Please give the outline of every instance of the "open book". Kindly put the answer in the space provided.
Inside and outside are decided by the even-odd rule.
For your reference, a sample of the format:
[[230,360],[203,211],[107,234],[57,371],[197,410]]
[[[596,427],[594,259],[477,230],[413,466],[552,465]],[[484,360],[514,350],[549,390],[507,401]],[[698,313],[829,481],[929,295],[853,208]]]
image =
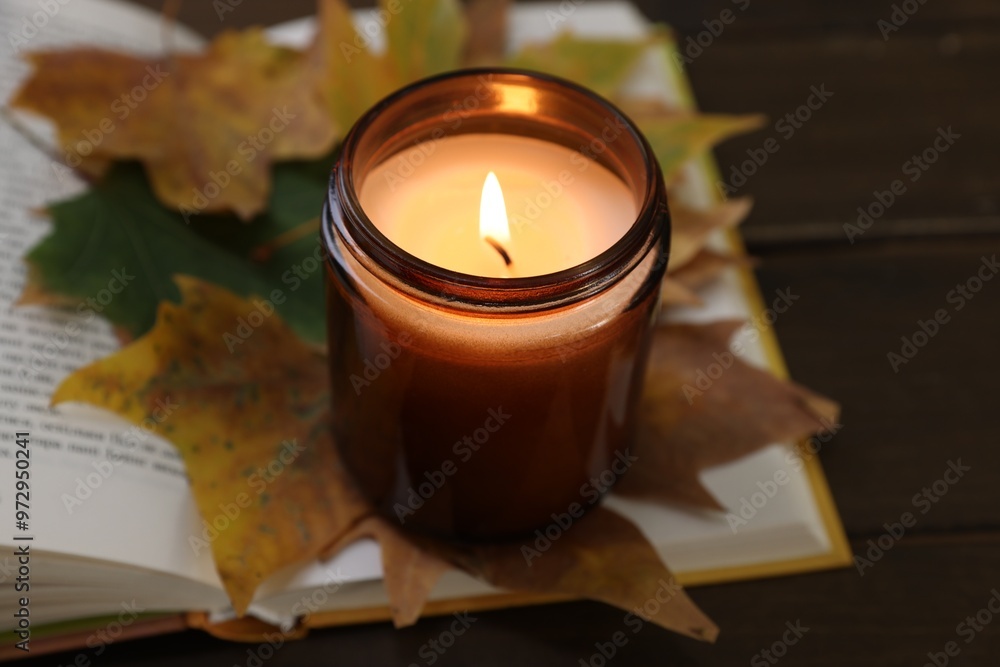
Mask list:
[[[34,631],[48,625],[65,635],[67,622],[104,616],[160,614],[156,631],[184,626],[161,621],[198,611],[206,623],[224,621],[233,615],[213,564],[180,459],[169,443],[103,413],[47,408],[50,394],[64,376],[82,365],[113,352],[118,347],[108,327],[87,303],[68,312],[32,307],[13,307],[26,278],[21,256],[47,231],[47,223],[29,211],[79,190],[83,186],[4,122],[0,122],[0,207],[4,212],[0,226],[0,421],[0,582],[8,592],[0,597],[3,630],[15,629],[21,608],[28,607]],[[607,502],[637,523],[684,584],[697,584],[831,567],[850,562],[846,541],[816,457],[798,455],[790,444],[777,443],[737,462],[705,471],[703,481],[732,513],[694,512],[610,497]],[[284,628],[294,624],[307,608],[311,625],[388,619],[377,543],[356,542],[333,559],[292,568],[264,583],[249,611],[253,617]],[[39,5],[33,0],[5,0],[0,6],[0,31],[10,43],[0,50],[0,97],[7,100],[27,70],[16,51],[84,43],[147,52],[162,40],[159,16],[113,0],[84,0],[52,4],[55,13],[38,29]],[[751,273],[734,269],[705,292],[706,308],[670,311],[673,319],[702,321],[733,317],[751,319],[764,310]],[[639,38],[649,26],[629,3],[595,2],[579,6],[568,19],[568,27],[583,35],[608,38]],[[459,572],[448,572],[434,590],[427,613],[510,605],[539,599],[500,592]],[[638,92],[677,105],[692,105],[683,75],[662,54],[650,53],[632,82]],[[516,7],[510,18],[512,39],[517,43],[551,39],[543,3]],[[747,329],[744,360],[785,374],[772,332]],[[712,166],[708,158],[690,166],[680,198],[704,207],[714,201]],[[25,448],[30,448],[30,515],[26,531],[15,527],[16,473]],[[304,44],[313,29],[308,19],[272,29],[272,39],[290,44]],[[13,591],[19,568],[18,554],[30,550],[30,590],[24,588],[25,605]],[[172,34],[173,49],[198,48],[201,38],[179,27]],[[53,136],[51,128],[36,119],[18,119],[40,136]],[[719,236],[718,246],[739,251],[737,238]]]

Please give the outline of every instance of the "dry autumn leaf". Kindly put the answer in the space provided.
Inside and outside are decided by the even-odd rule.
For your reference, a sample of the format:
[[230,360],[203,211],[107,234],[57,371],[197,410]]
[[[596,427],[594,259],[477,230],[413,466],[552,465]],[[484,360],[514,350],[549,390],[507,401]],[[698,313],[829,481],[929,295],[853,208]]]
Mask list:
[[708,209],[696,209],[680,204],[672,204],[670,208],[671,216],[671,238],[670,255],[668,263],[668,273],[674,273],[696,257],[708,241],[710,236],[716,231],[734,227],[744,220],[752,207],[752,201],[748,198],[739,198],[722,203]]
[[[248,318],[255,305],[213,285],[181,276],[176,280],[184,298],[180,305],[162,302],[155,327],[147,334],[119,352],[75,372],[59,386],[52,398],[53,404],[79,400],[114,412],[136,424],[156,424],[155,431],[172,442],[183,457],[196,502],[206,526],[202,534],[190,536],[192,549],[211,548],[219,574],[236,611],[244,612],[260,582],[281,567],[313,558],[361,519],[367,509],[343,477],[328,429],[329,398],[326,360],[297,338],[276,314],[268,317],[246,337],[236,332],[238,318]],[[222,530],[215,523],[221,509],[235,504],[241,511]],[[163,404],[174,406],[168,418],[161,423],[153,414]]]
[[690,160],[697,157],[716,144],[730,137],[760,128],[766,119],[759,115],[702,114],[674,109],[656,100],[630,99],[621,101],[622,108],[640,128],[653,148],[668,185],[678,174],[681,167]]
[[369,49],[370,37],[355,29],[351,12],[343,0],[318,0],[318,16],[319,32],[308,53],[309,67],[319,73],[320,91],[328,112],[335,122],[341,135],[346,132],[361,115],[376,102],[395,88],[397,81],[392,70],[384,56],[377,55]]
[[[559,593],[606,601],[671,629],[708,640],[718,631],[672,582],[672,577],[641,533],[624,519],[599,508],[573,528],[550,550],[529,565],[521,545],[462,547],[410,537],[383,519],[370,515],[370,508],[355,495],[341,468],[327,429],[329,405],[325,360],[272,314],[239,344],[225,335],[254,304],[194,278],[177,278],[184,299],[180,305],[162,304],[157,323],[149,333],[120,352],[73,373],[56,391],[52,403],[80,401],[111,410],[135,423],[149,423],[153,409],[164,402],[177,405],[169,419],[156,428],[181,451],[202,518],[210,524],[222,506],[235,503],[243,509],[227,529],[192,537],[192,545],[210,547],[235,609],[244,611],[258,585],[269,575],[287,564],[335,552],[359,538],[372,537],[381,544],[386,587],[397,626],[414,623],[438,577],[453,564],[497,586],[521,591]],[[261,493],[250,480],[263,469],[271,469]]]
[[[245,616],[223,621],[214,620],[211,615],[204,612],[191,612],[185,615],[185,623],[186,629],[195,629],[203,631],[219,639],[235,642],[247,643],[264,641],[268,637],[274,638],[276,629],[273,625],[250,616]],[[281,635],[284,641],[304,638],[308,633],[308,628],[304,626],[298,626],[288,630],[282,630]]]
[[417,621],[431,591],[442,574],[453,566],[435,554],[433,549],[425,548],[426,541],[414,539],[379,516],[372,515],[366,518],[328,550],[326,557],[332,556],[348,545],[362,538],[370,538],[379,541],[383,572],[383,582],[389,602],[393,622],[396,628],[411,625]]
[[[459,67],[468,24],[459,0],[429,0],[403,5],[396,0],[379,0],[379,18],[360,31],[355,28],[352,12],[343,0],[318,0],[319,33],[307,52],[310,69],[316,73],[318,86],[327,108],[343,135],[362,114],[391,92],[421,78]],[[385,22],[386,51],[377,54],[372,48],[372,35],[383,29],[377,24]]]
[[744,256],[731,255],[718,253],[710,250],[701,250],[689,261],[671,274],[670,279],[688,290],[695,291],[708,284],[730,267],[747,267],[753,264],[752,260]]
[[[718,143],[730,137],[757,129],[763,125],[765,117],[758,115],[701,114],[672,107],[657,99],[622,96],[627,83],[642,57],[655,49],[668,54],[675,47],[667,31],[654,28],[644,39],[622,40],[604,40],[580,38],[567,31],[546,43],[528,44],[501,63],[507,66],[544,72],[565,78],[587,87],[617,103],[642,131],[651,144],[668,184],[675,180],[684,165]],[[482,20],[489,15],[487,9],[470,14],[470,19]],[[470,29],[474,36],[486,29],[474,22]]]
[[621,88],[641,57],[653,44],[663,44],[666,36],[664,32],[656,31],[646,38],[639,40],[607,40],[583,39],[565,31],[550,42],[527,45],[505,61],[506,66],[538,71],[558,76],[581,84],[606,97],[612,97]]
[[[130,338],[140,336],[153,326],[160,301],[178,301],[181,297],[173,278],[177,273],[197,277],[245,296],[256,294],[268,295],[285,321],[302,337],[315,344],[325,341],[322,273],[315,231],[306,238],[290,238],[302,225],[297,223],[315,216],[314,202],[321,200],[328,182],[328,164],[323,160],[312,163],[283,163],[273,170],[274,190],[267,213],[246,224],[234,218],[198,217],[186,225],[181,215],[162,206],[152,194],[141,167],[135,163],[116,164],[97,185],[71,199],[48,205],[53,229],[24,256],[29,274],[19,304],[59,305],[73,307],[97,293],[106,285],[109,275],[122,275],[129,287],[102,308],[101,315]],[[290,241],[271,250],[263,262],[250,257],[252,247],[270,244],[277,239]]]
[[670,630],[701,640],[714,641],[719,629],[687,596],[646,538],[630,521],[607,509],[597,506],[554,538],[537,544],[533,538],[523,542],[444,548],[444,553],[464,570],[496,586],[513,590],[551,594],[557,593],[605,602],[626,611],[626,619],[632,617],[638,620],[625,622],[630,629],[647,620]]
[[329,152],[338,130],[324,109],[312,71],[304,66],[303,54],[269,44],[261,30],[253,29],[240,33],[223,33],[202,55],[177,55],[151,60],[90,48],[36,53],[28,57],[36,70],[11,101],[13,106],[42,114],[56,122],[68,165],[76,166],[80,156],[142,161],[157,197],[172,208],[188,212],[232,210],[245,219],[262,210],[270,193],[270,165],[274,160],[317,157]]
[[829,429],[834,424],[840,410],[835,403],[800,386],[777,378],[766,371],[750,366],[734,355],[730,366],[706,389],[697,389],[697,375],[716,361],[715,355],[728,352],[730,338],[743,322],[721,321],[705,325],[666,325],[656,331],[642,400],[635,452],[644,462],[622,479],[614,491],[620,495],[664,501],[674,501],[716,509],[724,509],[700,482],[697,474],[703,469],[734,460],[771,443],[793,441]]
[[659,302],[665,306],[679,305],[686,306],[696,306],[702,303],[696,291],[728,267],[738,265],[739,259],[716,254],[704,249],[714,233],[739,225],[749,212],[752,201],[745,198],[725,202],[707,210],[695,209],[682,205],[671,205],[671,247],[667,273],[662,282]]
[[368,537],[378,540],[381,548],[385,582],[394,624],[399,627],[414,623],[440,575],[447,570],[456,567],[499,588],[516,591],[597,600],[616,606],[636,618],[628,626],[634,630],[649,621],[667,629],[702,640],[714,641],[719,629],[688,597],[643,534],[626,519],[609,510],[597,507],[546,544],[537,545],[533,536],[522,542],[459,545],[404,533],[383,518],[372,516],[365,519],[331,549],[332,554],[359,538]]
[[[466,30],[465,17],[460,0],[425,0],[398,11],[407,13],[406,20],[401,20],[394,17],[386,23],[386,34],[388,45],[387,55],[401,81],[409,82],[457,68],[465,42]],[[399,1],[382,0],[382,10],[391,12],[393,7],[400,7]]]
[[696,306],[702,303],[701,299],[694,290],[678,280],[675,280],[672,276],[668,275],[662,279],[659,301],[662,306]]
[[[713,639],[717,630],[677,587],[651,545],[629,521],[599,508],[549,542],[460,546],[409,537],[387,521],[371,516],[368,507],[353,494],[328,435],[329,398],[324,360],[272,315],[230,354],[224,334],[253,304],[207,284],[181,277],[182,305],[163,304],[155,329],[129,347],[70,376],[57,391],[52,402],[83,401],[114,411],[137,424],[147,420],[158,400],[180,404],[170,419],[158,429],[182,451],[202,518],[210,522],[220,506],[247,492],[249,475],[284,456],[280,471],[210,546],[235,608],[244,610],[261,581],[282,566],[338,549],[366,535],[380,541],[394,620],[398,625],[413,623],[448,562],[499,587],[522,591],[577,596],[603,601],[668,628],[701,639]],[[735,459],[771,442],[797,438],[829,426],[836,417],[835,404],[737,360],[713,386],[689,404],[685,393],[699,372],[724,347],[738,323],[726,322],[703,326],[673,325],[656,332],[635,451],[644,461],[615,487],[622,495],[718,507],[696,477],[701,469]]]
[[389,54],[376,56],[368,48],[369,40],[354,29],[349,9],[339,0],[320,0],[318,34],[305,53],[270,44],[261,28],[222,33],[203,54],[174,54],[152,60],[94,48],[39,52],[28,57],[36,70],[12,99],[12,106],[45,115],[56,123],[68,166],[77,167],[85,159],[139,160],[143,163],[157,197],[168,206],[189,213],[233,211],[245,220],[264,210],[270,190],[270,167],[275,161],[325,156],[360,114],[385,95],[416,77],[457,67],[465,26],[456,0],[433,0],[407,6],[407,20],[392,20],[389,25]]

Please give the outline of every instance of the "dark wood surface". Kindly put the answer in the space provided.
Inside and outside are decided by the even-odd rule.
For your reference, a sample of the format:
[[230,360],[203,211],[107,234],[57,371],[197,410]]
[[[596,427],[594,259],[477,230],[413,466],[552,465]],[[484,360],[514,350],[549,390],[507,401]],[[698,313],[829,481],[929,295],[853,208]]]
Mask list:
[[[856,554],[860,554],[907,510],[918,514],[916,525],[862,576],[854,569],[695,589],[692,596],[723,628],[718,644],[709,647],[651,627],[633,636],[608,665],[767,665],[761,652],[780,640],[789,621],[810,628],[779,662],[791,665],[923,665],[953,641],[961,650],[951,665],[995,665],[1000,655],[1000,615],[970,640],[957,625],[984,608],[1000,581],[1000,388],[1000,278],[987,283],[960,311],[947,301],[947,292],[974,275],[982,259],[1000,253],[1000,6],[993,0],[928,1],[885,42],[876,24],[892,12],[891,1],[754,0],[688,68],[701,106],[710,111],[761,111],[771,116],[772,127],[726,144],[717,153],[724,174],[774,132],[773,123],[806,100],[810,86],[824,84],[834,95],[738,192],[754,196],[757,205],[745,231],[751,251],[763,259],[757,274],[765,295],[787,286],[802,297],[775,325],[793,377],[843,402],[845,427],[823,448],[822,459]],[[607,642],[622,625],[622,612],[596,604],[581,602],[479,614],[475,625],[436,664],[447,665],[594,665],[595,642]],[[419,648],[447,628],[449,619],[426,619],[401,632],[383,624],[325,630],[282,648],[266,665],[425,665]],[[248,647],[193,633],[113,645],[98,661],[103,665],[246,665]],[[938,128],[952,126],[962,137],[853,245],[842,229],[902,172],[902,163],[931,145]],[[245,1],[220,24],[209,2],[186,2],[180,17],[209,34],[223,28],[289,18],[310,12],[311,0]],[[671,22],[682,37],[696,34],[732,2],[667,3],[644,0],[638,3],[651,18]],[[941,307],[952,317],[913,359],[894,373],[886,357]],[[958,460],[972,469],[923,515],[912,500]],[[36,664],[60,664],[52,657]]]

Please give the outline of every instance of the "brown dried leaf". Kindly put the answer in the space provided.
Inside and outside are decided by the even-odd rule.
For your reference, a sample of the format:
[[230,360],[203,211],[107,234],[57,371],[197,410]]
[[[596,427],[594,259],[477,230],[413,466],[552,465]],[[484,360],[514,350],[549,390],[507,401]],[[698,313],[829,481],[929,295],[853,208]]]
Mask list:
[[745,267],[754,264],[750,258],[742,256],[723,254],[703,249],[691,260],[672,273],[670,278],[690,290],[697,290],[713,281],[727,269],[731,267]]
[[30,264],[27,268],[27,278],[15,306],[46,306],[58,308],[71,308],[79,305],[83,301],[54,291],[47,290],[43,287],[44,281],[40,279],[38,268]]
[[286,641],[304,638],[308,633],[309,628],[305,626],[300,626],[287,631],[281,630],[270,624],[251,616],[247,616],[216,622],[211,621],[208,614],[204,612],[191,612],[185,615],[186,629],[195,629],[203,631],[212,636],[230,642],[257,643],[274,639],[275,634],[280,632],[281,637]]
[[[219,333],[250,305],[222,290],[190,279],[180,280],[185,299],[181,305],[163,304],[157,328],[125,350],[72,376],[57,392],[54,401],[81,400],[112,409],[137,423],[148,421],[158,398],[182,403],[163,431],[182,450],[203,516],[209,516],[246,484],[245,471],[273,458],[276,442],[292,433],[311,445],[312,455],[303,467],[284,471],[268,487],[269,502],[252,504],[212,546],[234,604],[243,609],[261,580],[280,566],[317,555],[332,541],[338,549],[366,535],[379,541],[394,621],[399,627],[414,622],[438,578],[452,563],[498,587],[522,591],[584,597],[609,603],[672,630],[700,639],[713,640],[718,630],[676,585],[652,546],[633,524],[599,507],[554,537],[531,539],[523,543],[454,545],[404,534],[356,499],[343,475],[325,427],[329,407],[324,363],[273,316],[229,356]],[[696,478],[702,468],[735,459],[763,445],[816,432],[836,418],[836,406],[825,399],[735,360],[726,373],[689,403],[684,395],[700,370],[714,361],[739,323],[728,322],[702,326],[667,326],[656,334],[635,453],[644,460],[616,488],[622,495],[718,506]],[[241,396],[254,404],[253,409],[224,397]],[[273,349],[282,349],[282,364],[274,366]],[[240,447],[227,447],[220,433],[235,439]],[[259,536],[262,529],[270,536],[263,549]]]
[[11,105],[48,116],[55,122],[70,166],[83,156],[142,161],[158,198],[173,208],[194,211],[233,211],[246,219],[265,208],[270,188],[270,163],[282,159],[317,157],[327,154],[338,132],[322,105],[314,72],[305,66],[302,53],[269,44],[261,29],[222,33],[203,54],[146,59],[90,47],[30,54],[29,58],[36,71],[15,95]]
[[671,325],[660,328],[655,335],[641,408],[635,451],[644,463],[629,472],[615,488],[620,495],[667,501],[675,501],[722,510],[718,502],[699,481],[698,474],[702,469],[734,460],[772,443],[793,441],[830,428],[838,416],[839,408],[835,403],[796,384],[781,380],[732,356],[730,366],[706,388],[699,378],[710,365],[722,363],[714,355],[729,355],[729,340],[742,323],[735,321],[723,321],[704,325]]
[[98,160],[137,160],[143,164],[159,201],[187,213],[232,211],[246,220],[266,208],[271,187],[271,166],[274,161],[323,157],[361,114],[381,98],[410,80],[456,67],[466,26],[457,0],[426,0],[406,7],[406,19],[394,19],[387,26],[389,42],[386,54],[374,55],[354,28],[351,13],[342,0],[320,0],[317,36],[305,52],[270,44],[262,28],[220,34],[202,54],[176,54],[152,60],[95,48],[40,52],[28,57],[36,70],[12,99],[11,105],[47,116],[55,122],[69,165],[77,167],[84,158],[90,167]]
[[362,538],[371,538],[379,541],[383,570],[383,582],[389,601],[393,624],[398,628],[411,625],[417,621],[431,591],[442,574],[453,566],[440,558],[425,546],[426,542],[403,533],[380,516],[372,515],[361,521],[329,550],[325,557],[332,556],[348,545]]
[[244,612],[261,582],[283,566],[312,559],[370,511],[353,490],[337,457],[328,425],[330,403],[326,359],[298,337],[273,313],[245,337],[236,338],[237,320],[257,311],[254,304],[209,283],[186,277],[178,277],[183,303],[161,302],[156,326],[131,345],[70,375],[54,392],[52,404],[75,400],[102,407],[169,439],[182,455],[197,506],[206,525],[213,526],[224,508],[233,508],[224,516],[227,526],[214,536],[207,530],[188,539],[192,549],[211,548],[219,574],[236,611]]
[[717,205],[709,209],[696,209],[677,204],[671,206],[671,242],[668,272],[672,273],[677,271],[693,259],[702,250],[712,234],[716,230],[734,227],[744,220],[752,207],[752,200],[748,198],[738,198]]
[[607,509],[596,507],[566,529],[560,529],[558,538],[548,540],[549,548],[531,538],[519,543],[456,546],[439,545],[445,554],[464,570],[498,587],[514,590],[549,594],[556,593],[605,602],[667,629],[704,641],[715,641],[719,629],[687,596],[646,538],[630,521]]
[[665,276],[661,282],[660,304],[664,306],[676,305],[687,306],[695,306],[699,305],[703,302],[694,291],[686,285],[670,276]]

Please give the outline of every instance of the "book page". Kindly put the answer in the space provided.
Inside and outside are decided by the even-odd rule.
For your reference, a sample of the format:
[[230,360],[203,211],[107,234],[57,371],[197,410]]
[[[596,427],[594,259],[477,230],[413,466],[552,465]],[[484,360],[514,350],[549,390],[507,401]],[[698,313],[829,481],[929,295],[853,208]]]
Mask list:
[[[195,554],[186,535],[201,528],[181,462],[173,447],[147,431],[95,411],[82,415],[63,408],[52,410],[47,406],[53,390],[65,376],[81,366],[114,352],[119,345],[99,313],[132,279],[141,280],[140,266],[123,266],[108,277],[107,287],[66,309],[14,306],[27,279],[22,255],[51,230],[47,219],[30,211],[83,190],[83,185],[60,164],[26,139],[6,119],[0,120],[0,287],[0,544],[14,546],[14,537],[31,537],[32,552],[50,552],[107,560],[179,575],[215,585],[219,583],[207,549]],[[0,6],[0,96],[6,102],[29,69],[19,55],[31,50],[85,44],[149,52],[161,44],[161,22],[158,15],[110,0],[82,0],[42,3],[32,0],[4,0]],[[25,528],[15,525],[15,485],[17,433],[28,433],[30,492]],[[53,148],[54,156],[65,155],[56,145],[51,127],[44,120],[13,113],[15,122]],[[193,48],[199,41],[190,31],[175,27],[172,38],[176,48]],[[0,578],[10,577],[13,548],[2,548]],[[101,252],[101,247],[80,247],[80,253]],[[165,406],[159,417],[170,419],[170,406]]]

